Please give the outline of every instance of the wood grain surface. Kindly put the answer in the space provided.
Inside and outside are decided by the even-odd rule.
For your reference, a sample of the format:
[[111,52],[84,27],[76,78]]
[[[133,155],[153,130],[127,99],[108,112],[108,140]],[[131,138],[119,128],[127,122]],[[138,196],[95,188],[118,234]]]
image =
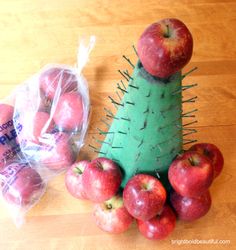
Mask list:
[[[163,241],[150,241],[139,235],[135,222],[126,233],[119,235],[108,235],[97,228],[93,220],[91,203],[74,199],[65,190],[63,175],[57,177],[50,183],[46,193],[40,202],[27,214],[27,223],[20,229],[15,228],[4,206],[0,206],[0,250],[17,249],[35,249],[39,250],[58,249],[110,250],[173,249],[236,249],[235,231],[236,225],[236,198],[235,194],[236,186],[236,145],[236,34],[236,0],[132,0],[128,1],[116,0],[7,0],[0,0],[0,98],[7,96],[16,86],[24,81],[46,64],[51,63],[59,63],[72,65],[76,64],[76,53],[79,39],[94,34],[97,38],[96,46],[91,55],[90,61],[84,70],[84,74],[88,81],[90,91],[92,114],[86,143],[79,157],[89,159],[96,157],[87,146],[100,123],[100,119],[104,116],[103,106],[111,106],[107,94],[114,95],[116,82],[121,79],[117,69],[124,69],[128,66],[121,55],[126,55],[134,61],[137,59],[132,49],[144,28],[149,24],[162,18],[173,17],[181,19],[190,29],[194,38],[194,52],[191,61],[183,71],[185,72],[195,65],[200,69],[184,80],[185,83],[198,83],[198,87],[186,93],[185,97],[197,95],[199,100],[193,106],[199,109],[197,116],[197,124],[198,132],[195,138],[202,142],[208,142],[216,144],[223,152],[225,159],[223,174],[217,178],[210,189],[213,201],[212,208],[205,217],[192,223],[178,222],[175,230],[169,238]],[[230,240],[230,244],[184,244],[181,240]],[[175,243],[170,240],[179,240]]]

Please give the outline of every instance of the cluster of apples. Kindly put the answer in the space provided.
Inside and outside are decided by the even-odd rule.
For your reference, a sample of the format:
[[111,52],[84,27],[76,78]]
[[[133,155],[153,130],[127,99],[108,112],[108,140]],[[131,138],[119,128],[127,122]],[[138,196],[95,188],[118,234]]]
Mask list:
[[223,156],[219,149],[215,145],[208,143],[200,143],[194,145],[186,152],[175,159],[171,165],[168,172],[168,177],[173,189],[170,195],[170,200],[173,207],[181,220],[188,221],[193,221],[205,215],[209,210],[211,206],[211,198],[209,190],[208,190],[214,179],[221,173],[224,162]]
[[104,231],[112,233],[120,233],[126,231],[133,220],[133,217],[129,214],[124,205],[121,193],[118,193],[122,179],[122,175],[120,169],[116,163],[107,158],[98,158],[90,162],[85,160],[73,164],[67,171],[65,177],[65,184],[67,189],[71,195],[78,199],[86,199],[92,201],[94,204],[94,213],[96,224]]
[[206,214],[210,208],[211,204],[211,198],[208,190],[214,178],[219,175],[222,170],[223,164],[223,157],[220,151],[215,145],[207,143],[200,143],[193,146],[186,152],[179,156],[172,162],[168,173],[170,182],[173,188],[168,199],[166,191],[161,182],[156,177],[146,174],[138,174],[132,177],[127,183],[122,192],[120,186],[122,179],[122,175],[118,165],[111,160],[106,158],[98,158],[90,162],[85,160],[77,162],[70,167],[66,173],[65,178],[65,185],[70,194],[76,198],[81,199],[88,199],[94,203],[94,210],[93,214],[97,225],[100,229],[110,233],[121,233],[127,230],[132,222],[136,220],[139,231],[148,239],[164,239],[174,230],[176,222],[176,218],[186,221],[192,221],[198,219]]
[[[45,177],[41,173],[50,171],[55,174],[68,167],[76,161],[77,153],[77,146],[74,141],[74,137],[78,136],[85,121],[86,111],[84,109],[84,102],[83,97],[78,88],[78,78],[75,71],[62,67],[50,67],[39,74],[34,82],[29,82],[29,85],[23,86],[23,91],[19,90],[15,96],[14,105],[0,103],[0,187],[2,195],[8,203],[18,206],[29,206],[41,195],[44,190],[46,182]],[[32,94],[29,90],[32,84]],[[48,171],[42,171],[43,168]]]
[[33,156],[34,160],[53,170],[60,170],[69,166],[75,161],[76,157],[75,147],[73,147],[73,135],[80,131],[84,121],[83,122],[84,116],[83,99],[78,89],[78,80],[75,72],[65,68],[60,68],[55,67],[45,70],[39,77],[40,101],[36,110],[31,110],[28,103],[31,99],[22,99],[17,100],[16,111],[18,116],[15,123],[22,125],[22,129],[17,131],[18,136],[17,139],[20,143],[21,149],[26,155]]

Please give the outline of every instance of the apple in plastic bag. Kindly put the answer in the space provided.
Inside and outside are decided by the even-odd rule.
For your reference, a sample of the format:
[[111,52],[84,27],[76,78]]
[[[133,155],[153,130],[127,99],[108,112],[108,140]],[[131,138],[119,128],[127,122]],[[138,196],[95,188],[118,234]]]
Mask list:
[[0,169],[6,165],[6,160],[7,162],[6,157],[6,153],[7,155],[10,149],[11,149],[10,146],[6,145],[4,146],[0,145]]
[[29,143],[37,144],[42,143],[46,140],[47,136],[47,134],[53,131],[55,125],[49,114],[45,112],[27,112],[19,116],[19,122],[22,126],[22,131],[18,131],[18,141],[22,144],[23,142],[23,146],[27,148],[27,144]]
[[65,169],[72,165],[76,160],[77,155],[76,154],[75,145],[74,145],[72,140],[68,134],[62,132],[58,132],[58,133],[53,134],[52,133],[48,139],[48,144],[43,145],[39,152],[40,158],[40,163],[52,170],[56,170],[56,171]]
[[40,74],[39,79],[39,85],[41,90],[46,97],[50,99],[54,99],[56,95],[59,96],[64,93],[67,92],[76,91],[77,89],[77,78],[76,76],[71,70],[58,67],[51,67]]
[[50,114],[52,105],[52,100],[48,99],[50,98],[45,97],[44,93],[43,95],[41,95],[37,105],[38,107],[38,111],[45,112]]
[[10,144],[15,141],[16,137],[16,133],[15,131],[13,122],[14,108],[13,106],[6,104],[1,104],[0,102],[0,145],[4,146],[8,144]]
[[50,113],[51,108],[52,104],[52,100],[45,96],[45,94],[39,89],[36,81],[34,77],[33,79],[30,79],[30,81],[23,85],[16,91],[15,96],[15,112],[17,115],[21,115],[30,112],[30,113],[34,112],[35,113],[39,111]]
[[13,159],[15,155],[18,152],[11,149],[13,148],[9,145],[6,145],[4,146],[0,145],[0,170],[6,165],[9,160]]
[[12,163],[0,171],[0,175],[1,191],[3,197],[8,204],[10,204],[21,207],[32,205],[40,198],[44,191],[45,185],[41,177],[36,170],[35,170],[26,163]]
[[83,117],[84,113],[83,106],[83,99],[81,95],[79,93],[75,92],[69,92],[71,93],[66,93],[60,96],[54,113],[53,116],[54,121],[57,126],[59,130],[71,132],[74,132],[81,129],[83,122]]
[[0,168],[2,168],[5,164],[6,166],[7,161],[13,158],[16,153],[15,151],[11,149],[11,148],[16,146],[16,140],[17,134],[15,129],[14,128],[13,119],[14,111],[14,107],[10,105],[6,104],[0,104]]
[[87,199],[87,196],[83,186],[82,181],[83,173],[86,167],[88,166],[89,162],[90,161],[84,160],[83,161],[75,162],[67,171],[65,175],[65,185],[69,193],[74,197],[78,199]]
[[13,128],[14,128],[13,125],[12,119],[13,121],[14,108],[13,106],[6,104],[4,104],[0,103],[0,134],[1,134],[5,133],[6,130],[7,132]]

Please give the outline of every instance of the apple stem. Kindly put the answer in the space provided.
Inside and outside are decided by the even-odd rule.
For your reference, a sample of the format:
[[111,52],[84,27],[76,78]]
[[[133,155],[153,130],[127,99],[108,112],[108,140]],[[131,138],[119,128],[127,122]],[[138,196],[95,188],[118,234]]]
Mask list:
[[79,167],[76,167],[75,170],[75,172],[81,175],[83,173]]
[[170,36],[170,32],[169,25],[166,25],[167,30],[165,34],[164,35],[165,38],[169,38]]
[[142,189],[146,191],[149,191],[150,189],[151,188],[149,183],[143,183],[142,185]]
[[198,165],[196,161],[191,157],[187,159],[189,160],[189,161],[192,166],[197,166]]
[[110,204],[108,204],[106,205],[107,209],[112,209],[112,205]]

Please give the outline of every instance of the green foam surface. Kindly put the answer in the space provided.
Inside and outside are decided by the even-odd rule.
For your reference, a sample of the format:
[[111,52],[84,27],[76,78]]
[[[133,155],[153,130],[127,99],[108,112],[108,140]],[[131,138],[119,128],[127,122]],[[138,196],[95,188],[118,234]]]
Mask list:
[[145,71],[140,62],[138,62],[135,68],[126,90],[127,91],[122,100],[116,115],[116,119],[114,119],[109,131],[100,150],[102,157],[107,157],[116,161],[120,166],[123,172],[123,177],[122,186],[124,187],[128,180],[137,173],[146,173],[154,175],[158,172],[164,185],[167,185],[167,172],[170,164],[174,158],[182,149],[182,120],[181,116],[182,110],[181,72],[174,74],[167,80],[156,78],[150,75]]

